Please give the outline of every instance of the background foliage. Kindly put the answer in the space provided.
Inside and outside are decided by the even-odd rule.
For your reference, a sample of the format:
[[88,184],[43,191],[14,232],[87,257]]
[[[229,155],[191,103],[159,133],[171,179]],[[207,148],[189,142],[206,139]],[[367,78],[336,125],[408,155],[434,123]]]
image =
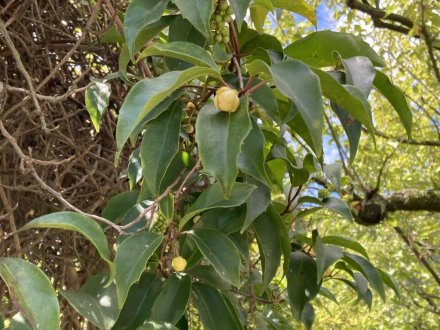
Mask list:
[[[100,214],[111,221],[118,218],[117,211],[104,208],[108,198],[133,186],[139,173],[128,170],[129,181],[123,176],[126,165],[137,161],[128,149],[117,150],[118,141],[114,137],[118,112],[136,75],[161,72],[161,64],[156,56],[143,64],[129,64],[130,47],[121,49],[117,30],[123,24],[115,12],[125,12],[128,3],[120,2],[116,6],[109,1],[93,3],[44,1],[40,3],[10,1],[1,7],[2,42],[0,56],[4,59],[1,90],[2,100],[1,122],[2,136],[12,133],[12,138],[0,141],[1,163],[0,191],[2,230],[5,234],[14,232],[35,217],[66,208],[64,201],[90,214]],[[376,4],[385,11],[409,19],[414,25],[402,31],[382,26],[373,12],[363,14],[356,1],[327,1],[318,14],[318,29],[321,15],[328,12],[332,29],[363,36],[385,60],[388,76],[405,92],[413,113],[413,135],[409,140],[395,112],[391,111],[386,100],[373,92],[370,99],[375,120],[377,147],[373,147],[370,134],[362,134],[356,160],[349,165],[347,154],[348,142],[336,117],[327,111],[324,140],[324,160],[341,160],[345,164],[342,182],[343,196],[353,209],[372,191],[386,197],[408,188],[420,191],[438,190],[440,169],[438,117],[439,113],[437,58],[438,54],[439,13],[433,2],[418,2],[384,1]],[[338,283],[328,286],[336,294],[339,306],[319,297],[315,303],[317,328],[434,328],[438,322],[438,267],[439,215],[428,209],[424,212],[390,212],[381,224],[368,227],[343,222],[332,213],[321,211],[303,219],[297,229],[304,227],[307,233],[317,228],[321,236],[342,235],[362,242],[375,265],[391,274],[400,285],[401,300],[390,294],[386,304],[375,298],[371,313],[364,304],[352,305],[358,296]],[[74,232],[40,229],[21,233],[1,241],[2,255],[22,257],[40,267],[56,288],[74,291],[80,288],[86,280],[106,266],[88,240]],[[284,46],[307,35],[312,29],[313,17],[302,11],[312,22],[285,13],[278,22],[275,13],[268,15],[265,25],[261,19],[261,8],[253,8],[251,16],[257,27],[275,35]],[[78,299],[65,292],[61,294],[68,300],[60,299],[63,328],[81,328],[85,321],[68,305]],[[8,299],[7,289],[2,283],[2,305],[1,314],[9,318],[17,312],[17,306]],[[305,155],[309,150],[301,139],[294,136],[291,145],[297,155]],[[318,175],[316,181],[308,186],[307,194],[316,196],[322,182]],[[287,307],[276,304],[277,312],[294,322]],[[96,81],[118,71],[122,80]],[[115,151],[121,151],[119,167],[112,166]],[[96,243],[99,253],[107,259],[106,245]],[[103,319],[94,322],[112,323],[110,309]],[[118,237],[112,232],[106,236],[112,246]],[[107,279],[94,276],[90,282],[103,283]],[[98,102],[93,102],[94,98],[108,102],[108,109]],[[163,55],[163,49],[149,50]],[[31,167],[27,164],[28,156],[33,158]],[[152,254],[145,250],[145,261]],[[195,30],[185,38],[198,35]],[[193,288],[202,297],[201,288]],[[84,232],[85,228],[77,228],[78,233]]]

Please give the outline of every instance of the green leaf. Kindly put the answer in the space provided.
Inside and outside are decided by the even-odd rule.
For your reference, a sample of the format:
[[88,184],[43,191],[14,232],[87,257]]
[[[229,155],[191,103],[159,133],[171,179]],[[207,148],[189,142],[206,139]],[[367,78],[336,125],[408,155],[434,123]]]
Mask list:
[[162,292],[164,279],[159,277],[155,273],[149,272],[144,272],[138,282],[131,286],[127,299],[112,330],[126,330],[137,329],[137,327],[144,323],[145,320],[151,318],[151,309],[158,295]]
[[150,192],[156,197],[162,193],[161,189],[161,182],[173,158],[179,150],[179,143],[180,125],[183,111],[181,102],[175,102],[171,109],[163,113],[147,125],[140,149],[140,155],[144,180]]
[[133,0],[128,7],[125,15],[124,26],[126,41],[129,52],[132,58],[134,57],[134,48],[136,39],[139,33],[147,26],[157,21],[161,18],[164,11],[169,1],[170,0]]
[[201,76],[209,75],[215,77],[219,77],[219,75],[214,69],[203,67],[194,67],[184,71],[174,71],[166,73],[156,78],[142,80],[135,84],[128,94],[119,112],[119,116],[116,131],[116,137],[118,154],[116,156],[116,161],[123,146],[132,132],[136,127],[150,111],[173,92],[187,82]]
[[330,102],[331,107],[338,117],[348,138],[350,154],[350,162],[353,162],[357,153],[357,151],[361,135],[362,128],[362,124],[357,120],[353,116],[338,105],[336,103]]
[[385,284],[394,291],[398,298],[400,299],[400,293],[397,284],[393,278],[388,274],[380,269],[377,269],[379,272],[382,280],[384,284]]
[[344,59],[341,58],[341,61],[345,69],[345,73],[346,79],[345,83],[356,87],[367,97],[369,96],[373,83],[375,76],[375,70],[371,62],[367,57],[361,56],[355,56],[355,57]]
[[340,189],[341,173],[342,164],[340,163],[333,163],[335,164],[325,165],[324,166],[323,170],[326,176],[331,182],[335,188],[335,190],[339,193],[340,193]]
[[265,212],[252,222],[252,227],[256,236],[260,253],[263,272],[263,287],[267,287],[276,274],[281,261],[281,256],[284,254],[285,261],[289,261],[290,247],[287,231],[282,221],[281,217],[274,215],[275,211],[271,209],[269,212]]
[[250,4],[250,0],[229,0],[230,4],[233,9],[235,16],[237,25],[239,32],[241,29],[241,27],[247,12],[247,10]]
[[181,11],[183,18],[187,19],[194,27],[206,37],[209,37],[211,32],[210,25],[210,19],[213,13],[214,9],[213,5],[213,1],[199,0],[173,0],[173,1]]
[[137,204],[137,199],[140,191],[135,190],[131,190],[133,191],[128,191],[120,193],[110,198],[102,211],[102,216],[107,219],[116,222],[124,216],[128,212],[130,208]]
[[362,273],[368,280],[372,288],[376,290],[385,302],[385,293],[383,284],[382,279],[379,272],[377,268],[376,268],[366,259],[360,256],[351,254],[346,252],[344,254],[344,260],[350,265],[354,268]]
[[163,322],[175,324],[180,320],[186,309],[191,290],[191,281],[189,276],[174,273],[165,282],[163,290],[156,300],[152,308],[152,315],[151,320],[159,322]]
[[220,277],[216,271],[212,266],[204,265],[198,265],[187,271],[191,277],[196,279],[201,282],[217,288],[221,290],[228,290],[231,288],[230,284],[226,282]]
[[175,58],[200,66],[205,66],[213,68],[214,70],[218,70],[217,64],[214,61],[208,52],[204,49],[196,44],[184,41],[175,41],[171,42],[162,44],[156,44],[143,50],[138,59],[139,60],[148,56],[157,55],[165,56]]
[[116,288],[114,284],[108,287],[104,287],[105,283],[108,282],[108,273],[100,273],[89,278],[85,284],[79,291],[75,292],[60,290],[61,294],[77,312],[96,326],[102,329],[107,330],[111,329],[115,323],[119,313],[117,302]]
[[181,228],[194,216],[206,210],[216,208],[226,208],[238,206],[244,203],[252,192],[252,191],[256,189],[256,186],[248,184],[236,182],[232,187],[230,195],[228,200],[225,200],[220,183],[215,183],[205,190],[201,194],[181,220],[180,227]]
[[264,184],[269,185],[269,180],[266,173],[265,168],[265,157],[264,153],[266,142],[264,136],[255,120],[251,117],[252,128],[249,133],[247,137],[245,138],[241,147],[242,149],[237,161],[238,168],[245,173],[255,178]]
[[326,244],[338,245],[339,246],[350,249],[359,253],[365,257],[365,258],[369,259],[369,257],[366,251],[363,246],[359,243],[353,240],[344,237],[338,236],[324,236],[326,237],[322,237],[322,242]]
[[342,258],[343,256],[342,250],[336,246],[329,246],[324,244],[320,236],[317,235],[314,247],[315,255],[316,253],[317,275],[317,283],[321,282],[324,273],[328,268],[331,265],[336,261]]
[[394,85],[386,75],[380,71],[376,70],[376,75],[374,81],[374,86],[390,103],[399,115],[400,119],[404,126],[406,130],[408,137],[411,138],[412,124],[412,113],[409,107],[404,94],[401,89]]
[[246,213],[246,205],[239,205],[241,206],[230,208],[224,209],[220,208],[209,210],[203,214],[197,222],[193,227],[193,229],[213,229],[221,231],[228,235],[232,233],[236,232],[242,227]]
[[169,323],[158,323],[153,321],[149,321],[136,329],[137,330],[180,330],[177,327]]
[[242,144],[251,129],[251,124],[248,111],[248,96],[242,96],[240,105],[237,111],[232,113],[217,110],[212,102],[208,103],[201,109],[196,121],[196,139],[199,149],[199,155],[204,169],[216,178],[221,184],[226,200],[230,197],[232,187],[238,173],[237,162],[241,149]]
[[247,177],[247,183],[254,184],[257,188],[250,195],[246,204],[247,210],[245,219],[242,227],[240,232],[243,233],[251,224],[254,220],[264,212],[265,212],[270,203],[271,199],[271,189],[264,184],[251,177]]
[[134,44],[134,48],[132,52],[134,58],[134,54],[142,48],[146,46],[144,45],[167,27],[171,25],[179,16],[177,15],[169,15],[167,16],[163,16],[157,21],[153,23],[149,24],[140,30],[137,36]]
[[[12,330],[33,330],[33,328],[31,324],[25,319],[21,313],[16,313],[10,320],[10,324],[9,329]],[[0,327],[1,330],[5,329]]]
[[307,303],[304,307],[301,316],[301,321],[304,325],[306,329],[307,330],[311,330],[315,319],[315,314],[313,306],[309,303]]
[[272,3],[275,7],[285,9],[292,12],[296,13],[304,17],[308,20],[314,25],[316,26],[317,24],[317,20],[316,16],[315,9],[306,2],[308,1],[302,0],[294,0],[296,1],[288,0],[272,0]]
[[369,113],[368,108],[356,94],[352,94],[354,87],[352,86],[343,86],[333,77],[327,72],[314,68],[312,68],[313,72],[318,75],[324,96],[328,98],[348,112],[355,118],[361,122],[368,129],[370,133],[374,133],[374,129],[370,112]]
[[335,295],[328,289],[324,287],[321,287],[319,293],[321,295],[325,297],[339,305],[339,304]]
[[317,268],[315,260],[311,257],[304,253],[299,251],[295,251],[291,253],[290,260],[289,270],[286,275],[287,281],[287,287],[288,299],[292,310],[292,314],[296,319],[300,320],[305,305],[315,297],[319,292],[321,285],[317,281]]
[[108,284],[113,281],[115,274],[115,266],[110,260],[110,252],[105,234],[97,222],[87,216],[73,212],[56,212],[39,217],[29,222],[18,231],[20,231],[37,228],[53,228],[76,231],[86,237],[96,248],[102,259],[108,264],[110,271],[110,276],[108,282]]
[[298,109],[311,135],[315,152],[319,158],[322,153],[322,141],[323,117],[324,112],[323,107],[321,90],[318,76],[311,71],[309,67],[300,61],[292,60],[291,60],[272,65],[271,70],[275,84],[281,92],[292,100]]
[[192,292],[195,305],[198,311],[205,330],[215,330],[220,328],[231,330],[235,329],[239,330],[243,329],[237,312],[230,300],[220,291],[208,285],[201,283],[194,283]]
[[256,30],[261,33],[263,32],[263,28],[267,15],[270,11],[264,6],[259,5],[255,5],[250,8],[250,15],[251,19],[254,24]]
[[17,307],[26,317],[27,321],[32,325],[33,329],[60,329],[60,310],[57,298],[56,293],[50,281],[42,271],[38,267],[27,261],[21,259],[0,257],[0,276],[3,280],[8,288],[10,297]]
[[285,48],[284,53],[288,56],[300,60],[309,65],[319,67],[328,67],[334,65],[333,53],[338,52],[342,58],[348,58],[356,56],[363,56],[368,57],[375,66],[384,67],[385,63],[383,59],[365,42],[361,38],[348,33],[335,32],[329,31],[319,31],[302,38]]
[[123,306],[127,297],[131,285],[139,280],[145,268],[147,262],[162,242],[162,236],[152,232],[141,232],[127,238],[118,248],[114,262],[116,270],[115,281],[117,292],[119,309]]
[[140,155],[140,150],[139,148],[135,150],[134,150],[130,156],[127,170],[127,174],[129,181],[130,190],[134,189],[134,188],[141,179],[142,177],[142,169]]
[[330,197],[323,200],[322,199],[321,205],[338,213],[348,220],[353,222],[353,216],[349,207],[345,202],[340,199],[332,197]]
[[204,256],[213,266],[221,278],[235,286],[240,287],[240,255],[235,245],[223,232],[207,229],[202,229],[198,230],[187,231],[188,236],[196,243],[199,249]]
[[109,98],[111,94],[111,84],[95,81],[93,85],[86,90],[85,95],[85,100],[86,108],[89,114],[96,131],[99,132],[100,128],[100,121],[102,116],[106,110],[108,106],[109,102]]

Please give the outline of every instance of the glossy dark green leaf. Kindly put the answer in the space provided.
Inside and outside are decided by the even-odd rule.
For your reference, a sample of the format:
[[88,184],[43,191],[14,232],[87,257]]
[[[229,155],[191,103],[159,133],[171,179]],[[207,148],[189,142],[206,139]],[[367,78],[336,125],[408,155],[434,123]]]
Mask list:
[[50,281],[42,271],[38,267],[31,263],[21,259],[0,257],[0,276],[8,288],[10,297],[16,306],[26,317],[27,321],[31,324],[34,329],[60,329],[60,310],[57,298],[56,293]]
[[101,273],[90,277],[84,285],[79,291],[75,292],[60,290],[61,294],[77,312],[96,326],[102,329],[107,330],[111,329],[115,323],[119,313],[117,301],[116,288],[114,284],[104,288],[106,282],[108,282],[108,274],[104,273]]
[[100,121],[102,116],[106,110],[108,106],[111,93],[111,84],[102,82],[96,80],[93,85],[86,90],[85,95],[85,100],[86,108],[90,116],[93,126],[98,133],[100,129]]
[[241,323],[237,312],[230,300],[220,291],[208,285],[200,283],[194,283],[192,292],[195,305],[198,311],[205,330],[215,330],[220,328],[231,330],[240,330],[244,328]]
[[228,200],[224,199],[223,191],[221,185],[218,183],[211,185],[208,189],[204,190],[185,215],[181,220],[180,227],[181,228],[194,216],[208,209],[221,208],[228,208],[238,206],[244,203],[252,192],[256,189],[255,185],[236,182],[233,186]]
[[331,102],[330,104],[332,109],[337,115],[346,134],[348,139],[349,145],[350,162],[353,162],[355,158],[357,152],[362,130],[362,124],[357,120],[349,113],[335,103]]
[[112,330],[126,330],[137,329],[137,327],[143,324],[145,320],[151,316],[151,309],[158,295],[162,292],[163,286],[163,279],[159,278],[155,273],[149,272],[144,272],[138,282],[131,286],[127,299]]
[[314,247],[315,255],[316,253],[317,277],[317,283],[321,282],[325,271],[335,262],[343,257],[342,251],[339,247],[335,246],[331,246],[324,244],[320,236],[317,235]]
[[341,61],[345,69],[345,73],[346,79],[345,83],[356,87],[367,97],[368,97],[372,88],[373,82],[375,78],[375,71],[374,67],[369,58],[362,56],[355,56],[355,57],[343,59],[341,57]]
[[289,270],[286,275],[287,281],[287,287],[288,299],[292,310],[292,314],[296,319],[300,320],[305,305],[316,296],[319,292],[321,285],[317,283],[317,268],[315,260],[311,257],[300,251],[295,251],[291,253],[290,259]]
[[204,169],[216,178],[221,184],[226,199],[230,197],[231,190],[236,178],[238,172],[237,161],[241,151],[242,143],[252,128],[248,110],[248,96],[242,96],[240,105],[237,111],[232,113],[217,110],[212,102],[206,104],[201,110],[197,118],[196,129],[196,141],[198,145],[200,158]]
[[220,76],[215,70],[205,67],[194,67],[184,71],[174,71],[166,73],[158,77],[151,79],[145,79],[138,82],[130,91],[125,99],[123,104],[119,112],[119,116],[116,129],[116,138],[118,154],[116,156],[116,160],[118,160],[119,153],[125,143],[137,126],[158,104],[164,100],[174,91],[187,82],[198,77],[209,75],[216,77]]
[[321,295],[325,297],[339,305],[339,304],[335,295],[328,289],[324,287],[321,287],[319,293]]
[[231,287],[231,285],[223,280],[212,266],[204,265],[198,265],[187,271],[191,277],[196,279],[201,282],[217,288],[221,290],[229,290]]
[[122,218],[123,215],[127,213],[130,208],[136,205],[138,196],[140,191],[134,190],[128,191],[120,193],[110,198],[107,202],[102,212],[103,217],[116,223],[118,219]]
[[296,13],[304,17],[308,20],[314,25],[318,24],[317,23],[317,20],[315,10],[306,0],[297,0],[293,1],[289,0],[271,0],[274,6],[275,7],[285,9],[292,12]]
[[162,114],[148,124],[145,131],[140,149],[140,156],[142,164],[143,177],[147,185],[150,192],[156,197],[162,193],[161,189],[161,182],[173,158],[179,149],[179,143],[180,125],[183,111],[181,102],[175,102],[173,106],[167,111]]
[[[342,86],[335,78],[325,71],[313,68],[313,72],[318,75],[324,96],[328,98],[333,102],[340,106],[341,108],[350,113],[353,117],[361,122],[368,129],[370,133],[374,132],[371,115],[370,111],[361,98],[352,91],[356,88],[352,86]],[[360,90],[358,90],[361,94]]]
[[176,90],[167,97],[156,106],[142,119],[131,133],[130,136],[130,141],[133,146],[137,145],[136,144],[137,138],[146,125],[146,124],[155,119],[164,112],[171,108],[176,100],[184,93],[180,90]]
[[333,53],[338,52],[344,58],[348,58],[356,56],[364,56],[369,58],[374,65],[380,67],[385,66],[384,60],[365,42],[361,38],[348,33],[335,32],[329,31],[318,31],[298,40],[287,47],[284,51],[287,56],[300,60],[309,65],[319,67],[328,67],[334,65]]
[[284,259],[289,261],[290,246],[286,228],[282,222],[282,218],[276,215],[274,210],[270,210],[261,215],[252,222],[252,227],[257,238],[263,271],[263,286],[265,287],[269,284],[276,274],[281,261],[281,257],[284,253]]
[[[274,95],[269,86],[263,85],[252,93],[250,96],[251,100],[261,106],[267,115],[275,122],[279,122],[280,118],[278,106]],[[258,79],[254,79],[255,83],[252,85],[255,85],[263,80]]]
[[245,219],[243,225],[241,229],[242,234],[251,224],[254,220],[264,212],[265,212],[270,203],[271,199],[271,190],[266,185],[255,179],[251,177],[247,177],[247,183],[254,184],[257,188],[250,195],[248,199],[246,204],[247,210]]
[[306,303],[306,304],[303,309],[301,316],[301,321],[304,325],[307,330],[311,330],[315,319],[315,314],[313,306],[309,303]]
[[127,174],[129,181],[130,190],[132,190],[142,178],[142,169],[140,155],[140,150],[139,148],[135,150],[134,150],[130,156],[127,170]]
[[360,256],[351,254],[346,252],[344,254],[344,260],[350,265],[354,268],[362,273],[368,280],[372,288],[376,290],[379,294],[384,301],[385,299],[385,293],[383,284],[382,279],[379,272],[377,268],[376,268],[366,259]]
[[134,54],[142,48],[153,38],[157,35],[163,30],[174,22],[178,16],[176,15],[169,15],[165,16],[162,16],[159,20],[147,25],[139,31],[134,44],[134,48],[131,54]]
[[152,315],[151,320],[158,322],[165,322],[175,324],[180,320],[186,309],[191,290],[191,281],[189,276],[174,273],[165,282],[163,290],[156,300],[152,308]]
[[120,307],[121,309],[127,297],[131,285],[138,281],[142,274],[149,259],[160,245],[162,241],[163,236],[152,232],[141,232],[129,237],[120,244],[117,251],[114,262],[116,269],[115,282],[117,290],[118,302],[119,309]]
[[230,0],[231,7],[232,7],[234,12],[237,24],[238,30],[240,30],[245,17],[247,12],[247,10],[250,4],[250,0]]
[[271,71],[275,84],[281,92],[292,100],[298,109],[310,133],[313,142],[314,150],[318,157],[322,154],[322,140],[323,118],[324,111],[323,109],[321,89],[318,76],[311,71],[309,67],[300,61],[292,60],[288,60],[271,66]]
[[133,0],[128,7],[125,15],[124,26],[126,41],[131,58],[134,56],[134,44],[139,33],[147,26],[157,21],[161,18],[164,11],[169,1],[170,0]]
[[[21,313],[16,313],[10,320],[10,325],[8,329],[13,330],[33,330],[33,328],[32,326]],[[2,329],[3,330],[4,328],[0,327],[0,329]]]
[[145,57],[155,55],[165,56],[174,58],[178,59],[200,66],[205,66],[210,67],[216,70],[218,69],[217,65],[214,61],[211,56],[206,50],[199,46],[193,43],[184,41],[175,41],[171,42],[162,44],[156,44],[147,48],[143,50],[138,60]]
[[206,37],[209,37],[210,33],[210,19],[212,15],[214,10],[212,1],[200,0],[173,0],[173,1],[181,11],[183,18],[187,19],[194,27]]
[[73,212],[57,212],[42,216],[32,220],[20,229],[20,231],[37,228],[54,228],[75,231],[81,234],[89,240],[96,248],[102,259],[108,264],[110,271],[109,283],[114,280],[115,270],[115,266],[110,260],[110,251],[108,245],[107,239],[100,225],[94,220],[84,215]]
[[269,180],[266,173],[265,166],[265,157],[264,153],[266,142],[264,136],[255,120],[251,118],[252,127],[249,133],[243,142],[241,148],[241,152],[238,158],[237,164],[239,169],[245,173],[255,178],[265,184],[269,186]]
[[213,229],[221,231],[228,235],[239,230],[243,225],[246,214],[246,205],[239,205],[241,206],[230,208],[225,209],[223,208],[213,209],[203,213],[203,214],[197,222],[193,227],[193,229]]
[[188,236],[196,243],[199,249],[204,256],[213,266],[221,278],[235,286],[240,287],[240,256],[238,250],[232,241],[223,233],[219,231],[207,229],[200,229],[187,232]]
[[399,115],[400,119],[404,126],[406,130],[408,137],[411,137],[412,125],[412,113],[409,107],[404,94],[401,89],[394,85],[386,75],[380,71],[376,70],[376,75],[374,81],[374,86],[390,103]]
[[347,204],[342,200],[337,198],[331,197],[322,200],[322,204],[323,206],[336,212],[343,216],[346,220],[353,221],[353,217],[351,211],[351,210]]
[[382,280],[384,284],[385,284],[394,291],[398,298],[400,298],[400,294],[397,283],[395,281],[389,274],[380,269],[378,269],[379,272]]
[[169,323],[165,323],[159,322],[150,321],[135,329],[138,330],[179,330],[179,328]]
[[324,236],[326,237],[322,237],[322,242],[326,244],[338,245],[339,246],[350,249],[359,253],[365,257],[365,258],[369,259],[367,252],[363,246],[358,242],[345,237],[337,236]]

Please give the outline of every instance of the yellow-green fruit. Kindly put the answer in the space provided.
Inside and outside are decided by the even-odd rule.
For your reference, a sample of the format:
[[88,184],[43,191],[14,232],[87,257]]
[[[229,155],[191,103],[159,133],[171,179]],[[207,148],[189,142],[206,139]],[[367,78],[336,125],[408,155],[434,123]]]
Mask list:
[[235,112],[238,108],[240,104],[240,102],[237,91],[228,87],[222,87],[217,90],[214,100],[214,104],[217,109],[222,111],[229,112]]
[[184,270],[185,270],[186,266],[187,266],[187,262],[183,257],[179,256],[172,258],[172,264],[171,262],[172,267],[175,271],[180,272]]

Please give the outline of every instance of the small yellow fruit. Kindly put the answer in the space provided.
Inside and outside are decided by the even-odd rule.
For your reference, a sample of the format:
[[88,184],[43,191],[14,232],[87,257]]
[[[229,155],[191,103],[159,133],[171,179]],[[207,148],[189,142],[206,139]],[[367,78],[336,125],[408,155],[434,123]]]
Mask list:
[[240,104],[240,101],[238,95],[238,91],[234,89],[232,89],[228,87],[220,87],[216,92],[216,94],[214,100],[214,104],[217,109],[222,111],[229,112],[235,112],[238,108]]
[[186,266],[187,266],[187,262],[183,257],[179,256],[172,258],[172,264],[171,262],[172,267],[175,271],[180,272],[184,270],[185,270]]

